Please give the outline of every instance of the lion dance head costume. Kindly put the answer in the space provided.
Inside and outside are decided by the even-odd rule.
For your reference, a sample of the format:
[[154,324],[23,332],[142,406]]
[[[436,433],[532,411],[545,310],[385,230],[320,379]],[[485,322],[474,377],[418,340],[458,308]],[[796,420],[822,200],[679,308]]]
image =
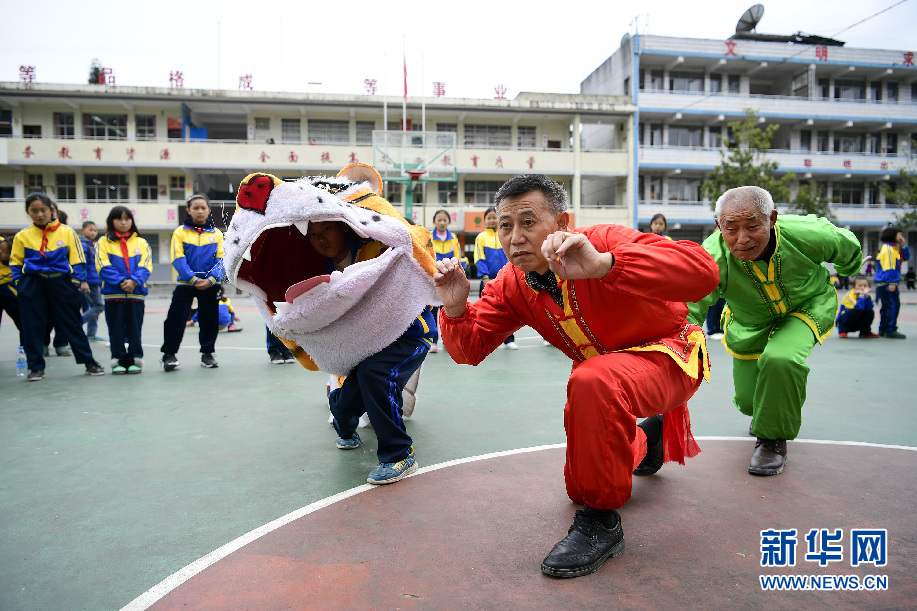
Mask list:
[[[285,343],[304,367],[345,376],[363,359],[382,350],[405,332],[425,306],[439,303],[432,281],[436,261],[429,248],[430,234],[425,228],[409,224],[388,201],[381,197],[382,179],[372,166],[355,164],[343,169],[336,177],[305,177],[289,183],[264,172],[252,174],[243,179],[238,191],[236,211],[224,239],[224,264],[230,283],[251,294],[270,331]],[[342,221],[361,239],[378,241],[386,247],[377,257],[347,266],[343,272],[328,273],[328,259],[314,250],[307,237],[309,222]]]

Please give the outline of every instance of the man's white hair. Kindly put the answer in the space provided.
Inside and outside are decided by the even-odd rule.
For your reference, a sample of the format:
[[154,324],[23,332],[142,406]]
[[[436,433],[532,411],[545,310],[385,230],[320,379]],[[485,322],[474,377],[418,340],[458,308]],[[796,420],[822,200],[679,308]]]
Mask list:
[[765,189],[755,186],[743,186],[728,190],[719,197],[716,203],[714,214],[716,220],[719,220],[724,207],[733,203],[738,203],[742,204],[753,203],[765,217],[769,217],[775,206],[771,194]]

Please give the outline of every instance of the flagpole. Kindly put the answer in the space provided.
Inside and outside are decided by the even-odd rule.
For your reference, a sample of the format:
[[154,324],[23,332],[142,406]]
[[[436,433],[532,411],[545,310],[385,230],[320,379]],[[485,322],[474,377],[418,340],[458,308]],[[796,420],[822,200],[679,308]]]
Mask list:
[[402,131],[407,131],[406,98],[407,100],[407,73],[406,66],[405,43],[405,35],[403,35],[403,58],[404,80],[403,110],[403,114]]
[[383,58],[383,80],[384,84],[383,99],[383,123],[382,130],[388,130],[387,109],[387,54],[384,54]]

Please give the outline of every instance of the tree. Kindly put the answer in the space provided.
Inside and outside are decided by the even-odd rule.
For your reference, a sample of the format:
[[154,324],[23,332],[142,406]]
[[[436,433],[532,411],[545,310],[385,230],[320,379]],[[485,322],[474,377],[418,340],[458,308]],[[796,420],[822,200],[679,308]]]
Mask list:
[[791,194],[789,185],[795,178],[795,174],[789,170],[781,177],[777,177],[778,162],[764,160],[774,134],[779,128],[779,124],[771,124],[763,129],[758,127],[757,114],[753,109],[746,109],[746,120],[727,123],[733,134],[734,142],[727,143],[728,151],[721,151],[722,163],[713,170],[702,186],[702,194],[711,200],[711,208],[723,192],[732,188],[749,185],[758,186],[770,192],[775,202],[789,202]]
[[900,214],[895,214],[898,224],[905,227],[917,224],[917,170],[917,158],[914,153],[917,149],[917,140],[911,140],[910,152],[907,166],[899,171],[900,181],[893,187],[887,183],[881,184],[881,188],[886,197],[887,205],[900,207],[905,211]]
[[823,195],[816,187],[808,184],[800,184],[797,195],[793,202],[788,206],[788,212],[795,214],[805,215],[812,214],[825,218],[831,222],[837,224],[837,219],[831,208],[831,200]]
[[88,82],[90,84],[99,84],[102,73],[102,66],[101,62],[97,59],[93,59],[91,64]]

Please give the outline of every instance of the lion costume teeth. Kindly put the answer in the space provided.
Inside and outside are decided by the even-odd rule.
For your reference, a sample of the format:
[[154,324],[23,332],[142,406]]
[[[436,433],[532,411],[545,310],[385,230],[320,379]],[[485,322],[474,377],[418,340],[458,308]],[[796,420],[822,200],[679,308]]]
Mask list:
[[[429,233],[425,228],[411,225],[380,195],[382,180],[372,167],[356,164],[343,169],[337,177],[307,177],[288,183],[268,174],[254,173],[242,180],[237,197],[238,207],[224,239],[224,263],[230,282],[243,291],[250,293],[269,329],[289,347],[303,366],[345,376],[361,361],[385,347],[402,335],[425,306],[439,303],[432,282],[436,261],[428,249]],[[309,222],[343,221],[360,237],[378,241],[386,246],[379,256],[328,274],[327,260],[313,249],[307,237]]]

